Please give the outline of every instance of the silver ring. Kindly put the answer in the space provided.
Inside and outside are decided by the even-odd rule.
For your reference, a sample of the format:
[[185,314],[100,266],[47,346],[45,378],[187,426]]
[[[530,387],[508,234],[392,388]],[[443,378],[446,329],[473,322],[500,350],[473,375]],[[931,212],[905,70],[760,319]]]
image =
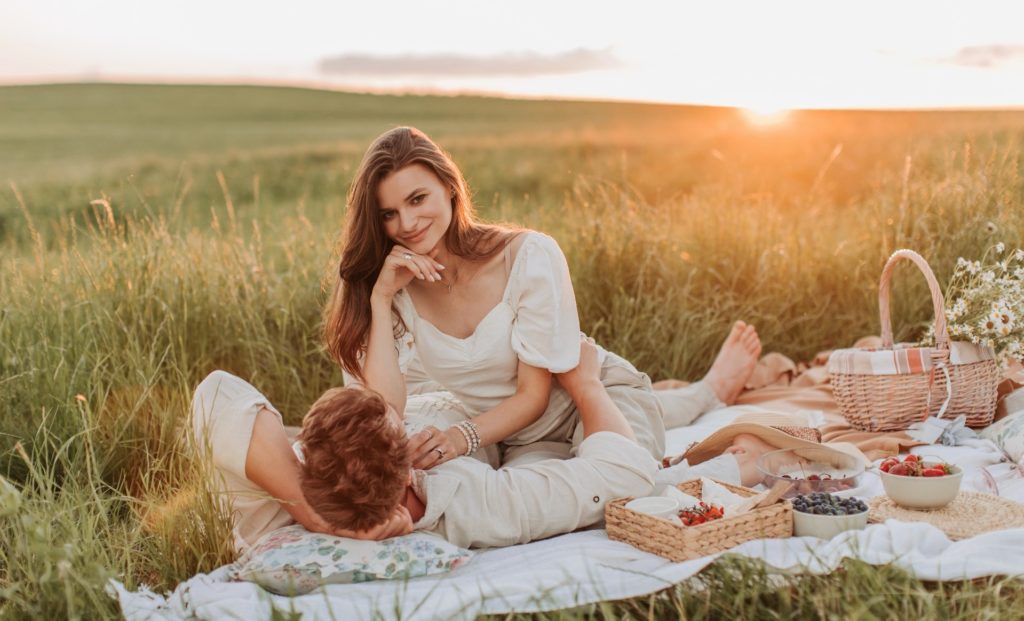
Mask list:
[[443,459],[445,456],[445,452],[441,449],[439,447],[435,447],[435,448],[431,450],[438,452],[440,458]]
[[409,253],[405,253],[402,255],[405,260],[410,260],[412,259],[412,255]]

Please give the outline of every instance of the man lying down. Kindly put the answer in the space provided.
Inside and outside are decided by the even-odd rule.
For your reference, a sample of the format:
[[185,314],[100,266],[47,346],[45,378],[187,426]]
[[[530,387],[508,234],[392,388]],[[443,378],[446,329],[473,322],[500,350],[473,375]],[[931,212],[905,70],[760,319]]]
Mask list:
[[[200,447],[209,447],[214,469],[214,486],[230,502],[236,550],[242,552],[268,532],[296,522],[312,531],[359,539],[383,539],[419,530],[435,533],[461,547],[495,547],[520,544],[592,526],[602,520],[606,502],[619,497],[650,495],[660,466],[635,440],[633,431],[600,382],[596,348],[584,340],[579,367],[556,378],[577,404],[584,438],[573,458],[545,459],[498,469],[473,457],[459,457],[427,471],[412,470],[403,418],[377,393],[359,386],[330,389],[313,405],[304,420],[300,437],[303,462],[289,441],[279,413],[262,394],[244,380],[218,370],[198,385],[193,402],[193,429]],[[775,447],[754,435],[737,435],[721,455],[691,468],[672,467],[671,483],[702,476],[750,486],[757,483],[755,458]]]

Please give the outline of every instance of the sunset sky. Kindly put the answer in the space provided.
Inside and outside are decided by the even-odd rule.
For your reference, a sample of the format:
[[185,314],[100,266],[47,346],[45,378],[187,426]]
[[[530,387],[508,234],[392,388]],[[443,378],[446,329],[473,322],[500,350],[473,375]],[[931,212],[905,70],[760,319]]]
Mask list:
[[358,3],[296,0],[286,3],[197,0],[158,3],[116,0],[89,3],[48,0],[4,0],[0,5],[0,83],[71,81],[136,81],[290,83],[334,88],[503,93],[515,95],[600,98],[731,105],[765,110],[796,107],[1024,107],[1024,3],[1010,1],[864,0],[858,2],[794,1],[657,2],[646,0],[607,3],[524,0],[503,3],[474,1]]

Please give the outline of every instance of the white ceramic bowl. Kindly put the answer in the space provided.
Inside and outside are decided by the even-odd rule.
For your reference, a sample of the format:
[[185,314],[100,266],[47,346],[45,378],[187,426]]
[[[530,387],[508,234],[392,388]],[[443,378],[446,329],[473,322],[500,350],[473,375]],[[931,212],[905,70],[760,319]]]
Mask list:
[[625,508],[657,517],[669,519],[675,518],[679,508],[678,502],[674,499],[666,497],[654,496],[635,498],[624,506]]
[[[952,474],[940,477],[906,476],[890,474],[886,472],[879,472],[886,494],[898,505],[906,508],[920,510],[934,510],[942,508],[951,502],[957,496],[963,477],[963,470],[958,466],[951,466]],[[923,462],[926,468],[938,462]]]
[[868,518],[868,510],[856,514],[835,516],[806,513],[793,509],[794,535],[799,537],[810,536],[826,539],[831,539],[838,534],[844,531],[862,529],[866,527]]

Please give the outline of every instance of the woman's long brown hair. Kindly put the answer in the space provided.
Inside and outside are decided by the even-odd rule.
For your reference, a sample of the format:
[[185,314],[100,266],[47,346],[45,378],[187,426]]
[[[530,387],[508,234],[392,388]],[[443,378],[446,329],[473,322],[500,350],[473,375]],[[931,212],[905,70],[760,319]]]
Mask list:
[[[431,170],[445,186],[453,189],[452,220],[443,240],[449,252],[469,260],[485,259],[499,252],[515,232],[511,229],[477,222],[465,179],[449,155],[420,130],[410,127],[398,127],[382,134],[372,143],[363,157],[348,194],[344,241],[334,289],[325,311],[323,335],[329,355],[345,370],[364,382],[359,360],[365,348],[371,321],[370,301],[372,290],[384,261],[394,244],[385,233],[377,198],[378,184],[391,173],[412,164],[422,164]],[[406,328],[394,312],[395,318],[393,328],[397,339]]]

